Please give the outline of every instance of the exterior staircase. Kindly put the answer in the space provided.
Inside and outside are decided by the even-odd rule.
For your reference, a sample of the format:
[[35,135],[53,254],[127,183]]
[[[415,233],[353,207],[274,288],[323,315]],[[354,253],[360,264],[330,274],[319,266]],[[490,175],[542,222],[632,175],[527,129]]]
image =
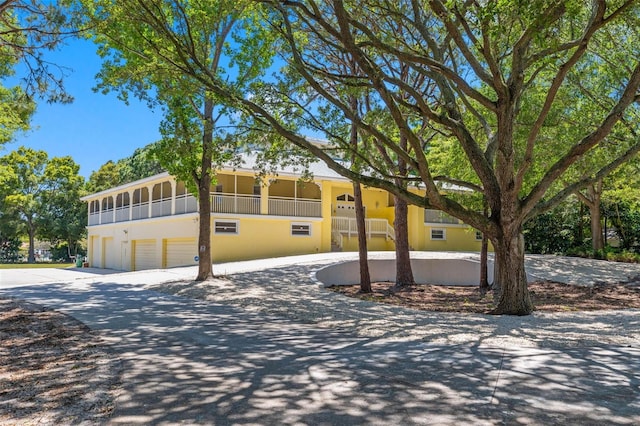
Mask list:
[[[355,218],[347,217],[332,217],[332,226],[331,251],[342,251],[343,241],[343,234],[349,237],[353,236],[357,236],[357,226]],[[365,219],[365,231],[367,234],[367,239],[371,239],[373,237],[382,237],[395,241],[395,229],[390,225],[386,219],[370,218]]]

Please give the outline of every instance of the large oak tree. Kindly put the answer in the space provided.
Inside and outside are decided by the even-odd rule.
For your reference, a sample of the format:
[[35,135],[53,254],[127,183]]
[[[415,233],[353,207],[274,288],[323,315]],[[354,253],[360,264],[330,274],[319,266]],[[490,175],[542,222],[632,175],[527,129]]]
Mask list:
[[[249,93],[232,75],[222,76],[212,73],[184,37],[193,22],[190,16],[168,17],[141,1],[132,3],[133,10],[144,9],[140,24],[154,33],[143,41],[162,53],[156,66],[173,66],[181,73],[197,81],[226,103],[242,110],[259,124],[312,153],[345,177],[386,190],[418,206],[441,209],[483,232],[494,245],[496,265],[495,284],[502,289],[496,313],[524,315],[533,310],[526,283],[522,226],[529,219],[604,176],[640,150],[640,141],[633,137],[611,138],[628,133],[619,130],[622,123],[631,122],[638,107],[638,89],[640,85],[639,4],[633,0],[553,1],[547,0],[486,2],[476,1],[305,0],[277,1],[255,1],[268,8],[262,22],[281,38],[275,48],[305,84],[295,87],[281,85],[272,78],[253,84]],[[331,146],[321,148],[300,135],[300,124],[325,134],[329,140],[339,139],[314,112],[329,104],[343,120],[356,124],[359,132],[369,135],[407,164],[404,176],[376,166],[379,159],[374,150],[359,144],[352,154],[369,166],[356,171],[334,158]],[[349,105],[349,90],[337,92],[326,89],[328,82],[375,93],[375,102],[386,110],[396,125],[392,134],[376,125],[375,116],[360,115]],[[452,174],[435,174],[428,155],[432,147],[447,143],[463,152],[462,159],[474,173],[468,180]],[[487,204],[486,213],[440,190],[442,182],[459,185],[479,193]],[[324,55],[337,50],[358,67],[356,73],[338,74],[327,68]],[[426,82],[421,88],[397,78],[397,70],[406,67]],[[595,99],[578,95],[581,81],[600,88]],[[559,123],[574,123],[569,134],[561,138],[554,137]],[[423,195],[397,184],[399,179],[422,186]],[[606,71],[607,85],[599,85],[598,66]],[[619,147],[608,157],[605,147],[614,143]],[[589,117],[582,117],[583,104],[591,104]],[[407,141],[406,150],[395,136],[399,133]],[[592,165],[575,173],[580,164]]]
[[248,1],[212,0],[194,2],[147,0],[104,1],[76,0],[76,15],[83,24],[92,28],[91,34],[104,60],[99,77],[99,88],[105,91],[117,91],[125,102],[132,95],[148,101],[150,105],[160,107],[165,115],[161,130],[163,138],[153,149],[163,167],[186,183],[199,200],[199,236],[198,240],[199,268],[196,280],[204,280],[212,276],[211,247],[210,191],[214,169],[235,157],[236,151],[231,129],[233,110],[229,110],[228,103],[193,74],[193,68],[203,72],[211,79],[226,81],[233,74],[234,91],[242,92],[245,82],[258,76],[268,64],[272,54],[263,44],[268,41],[262,34],[261,26],[254,25],[255,7]]

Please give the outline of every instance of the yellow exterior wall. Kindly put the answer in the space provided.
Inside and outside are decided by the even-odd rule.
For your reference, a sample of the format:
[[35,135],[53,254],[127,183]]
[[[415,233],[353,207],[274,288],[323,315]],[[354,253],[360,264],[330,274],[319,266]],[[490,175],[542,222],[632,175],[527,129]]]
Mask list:
[[242,194],[253,194],[254,186],[258,184],[254,177],[244,176],[238,176],[237,181],[237,193]]
[[[388,202],[387,192],[382,190],[370,188],[362,188],[363,205],[365,206],[366,212],[366,216],[369,218],[385,218],[387,214]],[[331,184],[331,192],[332,214],[336,214],[335,206],[337,202],[336,198],[345,193],[353,196],[353,185],[349,183],[339,182],[335,182]]]
[[[316,253],[322,251],[322,230],[321,221],[307,218],[276,218],[271,216],[267,217],[237,217],[226,216],[222,217],[213,217],[213,221],[217,220],[228,221],[234,220],[238,222],[238,234],[215,234],[215,228],[212,223],[212,258],[214,262],[223,262],[235,260],[243,260],[301,254]],[[291,235],[291,222],[311,224],[311,236],[303,236]]]

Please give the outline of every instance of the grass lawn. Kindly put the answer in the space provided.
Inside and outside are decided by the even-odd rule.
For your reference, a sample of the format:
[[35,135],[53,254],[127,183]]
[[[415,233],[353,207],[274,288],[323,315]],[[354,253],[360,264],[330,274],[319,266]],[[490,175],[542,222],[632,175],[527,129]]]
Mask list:
[[21,263],[16,263],[14,264],[0,264],[0,269],[21,269],[44,268],[64,268],[75,267],[75,263],[37,263],[33,264]]

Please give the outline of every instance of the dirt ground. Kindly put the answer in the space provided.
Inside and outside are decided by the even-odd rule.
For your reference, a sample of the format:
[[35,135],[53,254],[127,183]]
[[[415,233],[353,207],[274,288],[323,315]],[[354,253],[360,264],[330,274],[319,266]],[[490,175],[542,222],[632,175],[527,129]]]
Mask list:
[[[492,292],[482,295],[477,287],[448,286],[420,284],[394,291],[394,283],[388,282],[372,283],[373,293],[361,293],[359,285],[329,287],[329,290],[349,296],[371,301],[403,306],[414,309],[445,312],[478,313],[489,313],[495,306]],[[636,308],[640,308],[640,277],[629,282],[609,284],[602,283],[591,286],[579,286],[547,281],[529,283],[530,294],[536,310],[552,312],[608,310]]]
[[114,403],[119,385],[120,362],[107,348],[100,338],[83,324],[68,316],[30,303],[8,299],[0,299],[0,425],[19,425],[102,424],[114,409]]

